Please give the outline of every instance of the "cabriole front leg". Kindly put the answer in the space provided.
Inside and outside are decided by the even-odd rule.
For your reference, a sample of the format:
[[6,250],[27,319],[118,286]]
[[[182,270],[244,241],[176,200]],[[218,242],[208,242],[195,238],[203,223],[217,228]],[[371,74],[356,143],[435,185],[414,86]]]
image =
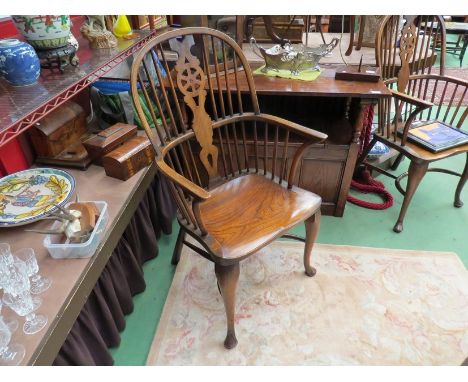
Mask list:
[[419,163],[412,161],[409,167],[408,173],[408,177],[406,190],[404,198],[398,219],[393,229],[395,232],[400,233],[403,229],[403,221],[405,217],[408,207],[412,199],[414,194],[420,183],[422,179],[426,173],[428,168],[428,162]]
[[460,197],[461,193],[466,182],[468,178],[468,152],[464,169],[456,189],[455,195],[454,206],[458,208],[462,207],[463,203]]
[[312,250],[317,237],[319,231],[321,214],[320,209],[312,216],[305,221],[306,241],[304,251],[304,262],[305,272],[307,276],[312,277],[316,274],[316,270],[311,264],[311,260]]
[[215,263],[215,272],[217,279],[219,288],[222,295],[226,313],[227,323],[227,334],[224,343],[225,349],[233,349],[238,343],[235,333],[235,305],[236,289],[240,271],[239,263],[233,264],[234,265],[223,266]]

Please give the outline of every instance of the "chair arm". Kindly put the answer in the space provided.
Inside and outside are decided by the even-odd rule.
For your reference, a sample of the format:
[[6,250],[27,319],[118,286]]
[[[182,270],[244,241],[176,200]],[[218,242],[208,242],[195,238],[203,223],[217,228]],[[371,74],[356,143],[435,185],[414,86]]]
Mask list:
[[165,175],[172,181],[176,183],[197,199],[206,200],[211,196],[210,192],[195,184],[184,177],[171,168],[165,163],[163,159],[165,153],[163,152],[161,157],[162,159],[157,160],[156,164],[160,171]]
[[411,96],[393,89],[389,89],[392,94],[393,97],[405,102],[409,103],[418,107],[419,111],[433,106],[433,103],[426,101],[416,97]]
[[293,122],[279,117],[267,114],[244,113],[244,114],[235,116],[226,121],[216,122],[212,125],[215,127],[219,127],[226,123],[244,120],[253,121],[259,121],[280,126],[299,134],[306,138],[306,140],[297,150],[293,158],[289,172],[288,183],[288,188],[291,189],[298,166],[307,148],[313,144],[316,143],[322,142],[328,138],[328,135]]
[[275,116],[267,114],[260,114],[258,119],[263,121],[281,126],[300,134],[305,137],[310,138],[313,142],[311,143],[316,143],[321,142],[327,139],[328,135],[313,129],[305,127],[301,125],[285,119]]
[[442,76],[440,76],[440,80],[448,82],[457,84],[463,86],[468,87],[468,81],[462,78],[455,77],[444,75]]
[[238,114],[233,116],[222,120],[213,122],[213,128],[218,128],[231,123],[236,123],[242,121],[259,121],[278,125],[286,128],[302,135],[313,140],[314,143],[321,142],[327,139],[328,135],[282,118],[275,116],[267,114],[259,113],[261,114],[256,114],[252,112],[246,112],[248,113]]

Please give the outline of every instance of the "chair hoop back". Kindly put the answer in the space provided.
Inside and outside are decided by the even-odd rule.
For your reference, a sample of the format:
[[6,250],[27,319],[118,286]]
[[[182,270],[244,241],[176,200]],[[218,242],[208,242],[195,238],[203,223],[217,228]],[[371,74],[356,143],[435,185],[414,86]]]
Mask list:
[[[155,147],[162,146],[193,127],[198,141],[202,147],[201,159],[208,173],[212,174],[216,173],[217,153],[216,148],[212,143],[212,122],[236,114],[242,114],[246,109],[241,100],[239,81],[242,73],[248,85],[250,97],[250,110],[258,114],[259,107],[251,70],[241,49],[232,38],[219,31],[203,27],[191,27],[170,31],[157,36],[139,51],[132,64],[131,77],[132,97],[144,128]],[[172,51],[177,53],[177,62],[171,62],[167,56],[167,44]],[[192,113],[192,120],[190,124],[189,119],[181,105],[182,100]],[[234,85],[228,82],[226,73],[236,73]],[[231,94],[237,92],[237,106]],[[225,96],[217,90],[225,90]],[[191,51],[196,44],[195,52]]]
[[383,19],[376,36],[376,62],[380,69],[384,80],[396,77],[401,77],[399,84],[399,88],[403,89],[408,80],[408,76],[414,74],[419,74],[432,73],[437,55],[436,48],[440,50],[440,65],[439,74],[444,75],[446,44],[446,32],[443,18],[437,15],[407,16],[405,24],[401,26],[400,16],[394,15],[392,16],[387,16]]

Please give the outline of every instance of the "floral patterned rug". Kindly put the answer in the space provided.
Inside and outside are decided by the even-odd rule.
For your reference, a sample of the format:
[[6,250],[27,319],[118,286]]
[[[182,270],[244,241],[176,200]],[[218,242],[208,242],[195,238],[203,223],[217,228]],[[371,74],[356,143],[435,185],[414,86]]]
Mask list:
[[[456,84],[450,83],[445,90],[445,84],[440,83],[437,85],[435,97],[432,99],[432,90],[435,86],[435,80],[429,81],[427,94],[424,98],[421,94],[415,94],[415,96],[419,96],[428,101],[432,102],[436,105],[441,105],[439,104],[447,105],[451,103],[454,108],[460,105],[460,107],[468,106],[468,97],[464,91],[464,87],[455,85]],[[445,68],[445,75],[468,81],[468,68]],[[455,94],[452,100],[452,96],[455,91]],[[435,73],[439,73],[437,69]]]
[[226,324],[223,303],[217,289],[213,264],[185,248],[176,272],[147,361],[147,365],[460,365],[468,355],[468,272],[455,253],[398,250],[330,245],[317,245],[313,256],[318,275],[310,279],[304,275],[302,260],[303,244],[284,241],[277,241],[241,263],[241,273],[237,291],[236,330],[239,343],[235,350],[225,350],[223,346]]

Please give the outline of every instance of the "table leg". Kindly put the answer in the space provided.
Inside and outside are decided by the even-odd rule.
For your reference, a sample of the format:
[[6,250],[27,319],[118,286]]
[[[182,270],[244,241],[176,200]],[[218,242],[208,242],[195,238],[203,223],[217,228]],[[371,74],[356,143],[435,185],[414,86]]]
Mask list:
[[351,15],[350,18],[350,36],[349,45],[347,50],[345,53],[346,57],[347,56],[351,55],[353,49],[354,41],[354,28],[356,17],[357,16]]
[[463,61],[464,55],[468,46],[468,34],[465,34],[463,37],[463,46],[462,46],[459,59],[460,59],[460,67],[462,67],[462,63]]
[[347,197],[351,183],[359,152],[359,140],[364,127],[364,125],[369,106],[373,107],[378,101],[374,99],[360,99],[358,103],[354,105],[354,109],[349,112],[356,116],[353,125],[353,135],[348,154],[343,175],[339,196],[336,207],[335,216],[341,216],[343,215]]

